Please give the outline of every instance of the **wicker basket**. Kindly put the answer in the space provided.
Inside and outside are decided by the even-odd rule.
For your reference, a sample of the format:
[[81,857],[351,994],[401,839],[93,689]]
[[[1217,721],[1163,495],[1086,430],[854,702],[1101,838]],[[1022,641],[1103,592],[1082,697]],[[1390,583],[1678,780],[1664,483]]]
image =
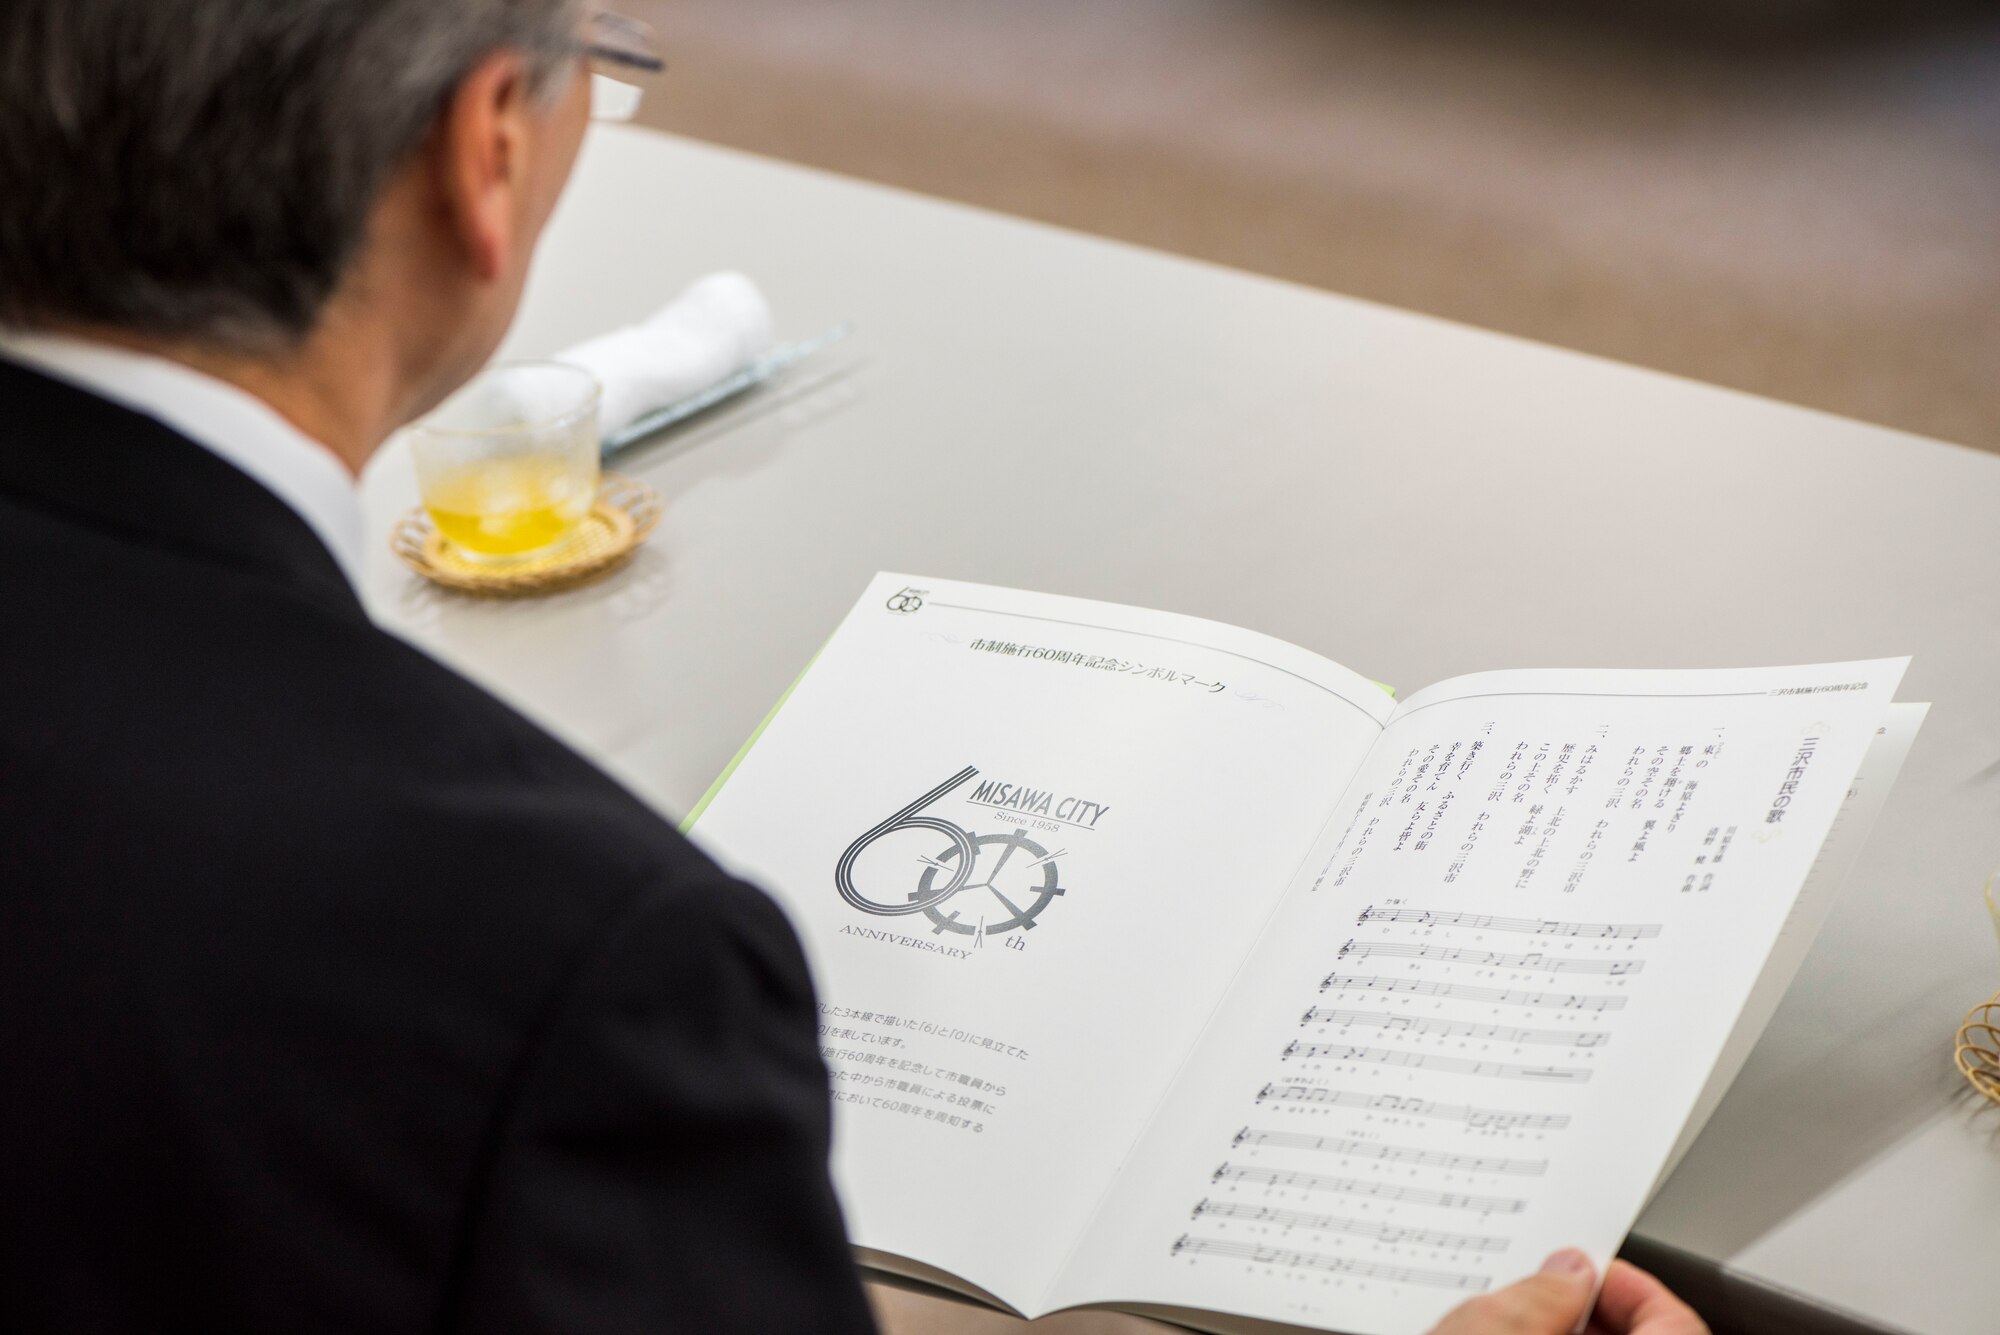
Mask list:
[[1955,1065],[1971,1085],[1986,1097],[2000,1103],[2000,993],[1975,1006],[1968,1012],[1957,1033],[1955,1045]]

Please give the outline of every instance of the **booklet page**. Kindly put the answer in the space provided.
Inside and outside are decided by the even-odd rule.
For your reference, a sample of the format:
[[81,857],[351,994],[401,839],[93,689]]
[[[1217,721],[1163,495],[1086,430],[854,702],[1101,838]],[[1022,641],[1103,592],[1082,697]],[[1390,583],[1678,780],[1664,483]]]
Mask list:
[[857,1246],[934,1265],[1018,1307],[1041,1296],[1392,711],[1394,701],[1370,682],[1291,646],[1209,622],[1061,598],[902,576],[878,577],[692,828],[693,838],[781,900],[803,936],[818,986],[836,1113],[835,1175]]
[[1875,736],[1834,823],[1722,1051],[1659,1176],[1663,1183],[1682,1159],[1722,1101],[1784,997],[1857,861],[1930,708],[1924,703],[1893,703]]
[[1398,710],[1050,1300],[1051,1307],[1107,1300],[1214,1310],[1368,1335],[1419,1335],[1458,1302],[1533,1271],[1549,1251],[1580,1245],[1606,1265],[1636,1215],[1729,1034],[1888,707],[1902,661],[1732,672],[1509,672],[1462,678],[1419,693]]

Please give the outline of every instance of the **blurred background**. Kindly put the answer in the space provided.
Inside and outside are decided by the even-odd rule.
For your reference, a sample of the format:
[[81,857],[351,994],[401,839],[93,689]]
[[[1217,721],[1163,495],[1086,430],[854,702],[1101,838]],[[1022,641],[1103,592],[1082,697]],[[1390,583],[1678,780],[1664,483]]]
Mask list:
[[625,0],[620,9],[656,24],[670,52],[672,73],[649,97],[642,121],[693,137],[1196,257],[1992,450],[2000,450],[2000,5],[1991,0]]

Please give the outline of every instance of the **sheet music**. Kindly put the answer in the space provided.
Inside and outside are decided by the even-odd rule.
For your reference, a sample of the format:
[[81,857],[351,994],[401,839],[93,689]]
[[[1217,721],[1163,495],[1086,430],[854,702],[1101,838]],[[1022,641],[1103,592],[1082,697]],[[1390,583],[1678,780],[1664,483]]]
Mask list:
[[1577,993],[1526,988],[1496,988],[1415,978],[1399,978],[1376,974],[1352,974],[1337,972],[1329,975],[1321,984],[1322,990],[1344,991],[1357,990],[1388,993],[1402,993],[1489,1002],[1511,1006],[1574,1008],[1596,1011],[1617,1010],[1625,1007],[1627,1000],[1623,995],[1596,993]]
[[1453,926],[1550,936],[1642,939],[1659,936],[1660,924],[1621,924],[1504,917],[1403,908],[1383,908],[1371,905],[1360,913],[1359,922],[1390,922],[1422,925]]
[[1461,679],[1415,696],[1398,710],[1049,1298],[1051,1307],[1140,1294],[1153,1306],[1209,1309],[1373,1335],[1419,1335],[1459,1301],[1533,1271],[1550,1250],[1581,1245],[1604,1265],[1637,1212],[1735,1022],[1889,703],[1900,663],[1734,673],[1508,673]]
[[1349,1217],[1203,1198],[1191,1213],[1192,1220],[1229,1219],[1330,1233],[1346,1234],[1394,1244],[1406,1243],[1457,1250],[1505,1251],[1509,1240],[1497,1236],[1418,1229]]
[[1410,1163],[1459,1171],[1539,1176],[1547,1170],[1547,1160],[1457,1154],[1337,1136],[1314,1135],[1300,1132],[1261,1130],[1246,1127],[1236,1135],[1234,1146],[1266,1145],[1323,1152],[1393,1164]]
[[1520,1128],[1535,1130],[1559,1130],[1568,1126],[1571,1117],[1563,1113],[1537,1113],[1427,1100],[1399,1094],[1368,1094],[1318,1085],[1268,1084],[1257,1094],[1257,1101],[1317,1104],[1391,1114],[1398,1117],[1433,1118],[1464,1122],[1477,1129],[1510,1130]]
[[1215,1256],[1249,1263],[1253,1266],[1277,1266],[1289,1270],[1377,1279],[1402,1285],[1420,1285],[1461,1292],[1476,1292],[1483,1287],[1476,1278],[1457,1272],[1376,1263],[1350,1257],[1334,1256],[1297,1249],[1185,1235],[1174,1243],[1174,1256]]
[[1107,1300],[1244,1331],[1266,1322],[1415,1335],[1456,1302],[1533,1270],[1547,1250],[1579,1244],[1604,1261],[1631,1220],[1734,1021],[1786,914],[1902,670],[1899,662],[1716,673],[1515,672],[1454,679],[1395,704],[1363,678],[1294,647],[1211,622],[1016,591],[879,576],[694,828],[695,838],[781,898],[800,930],[815,972],[836,1115],[835,1178],[858,1246],[1030,1314]]
[[[1607,1030],[1541,1029],[1440,1019],[1417,1018],[1374,1011],[1347,1010],[1316,1006],[1309,1009],[1300,1021],[1302,1025],[1334,1023],[1344,1026],[1376,1027],[1390,1032],[1476,1038],[1516,1044],[1539,1044],[1568,1047],[1596,1046],[1610,1038]],[[1336,974],[1324,986],[1332,986],[1343,980]]]

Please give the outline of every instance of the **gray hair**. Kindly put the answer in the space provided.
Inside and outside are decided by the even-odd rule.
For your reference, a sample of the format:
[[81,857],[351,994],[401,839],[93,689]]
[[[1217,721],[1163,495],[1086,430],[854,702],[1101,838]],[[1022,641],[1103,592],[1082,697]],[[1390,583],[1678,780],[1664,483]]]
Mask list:
[[501,47],[523,51],[545,80],[574,49],[577,0],[0,0],[0,326],[98,325],[257,353],[293,345],[309,333],[363,243],[369,215],[392,173],[419,146],[457,85],[482,57]]

